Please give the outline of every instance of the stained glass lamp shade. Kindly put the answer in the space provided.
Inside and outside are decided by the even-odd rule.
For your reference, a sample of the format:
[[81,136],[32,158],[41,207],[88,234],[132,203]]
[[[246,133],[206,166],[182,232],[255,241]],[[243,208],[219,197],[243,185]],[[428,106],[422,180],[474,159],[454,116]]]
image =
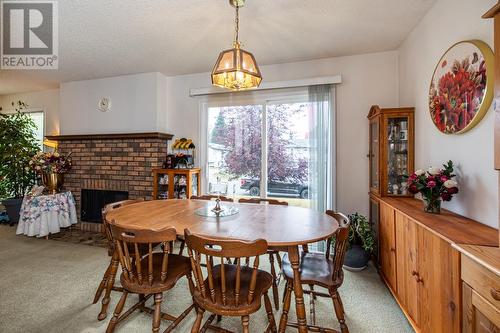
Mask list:
[[236,9],[235,24],[235,37],[232,49],[225,50],[220,53],[212,72],[211,76],[212,84],[216,86],[233,90],[243,90],[258,87],[262,79],[261,74],[254,56],[249,52],[241,49],[239,39],[239,8],[244,5],[245,0],[229,0],[230,4]]
[[234,48],[222,51],[219,55],[211,75],[213,85],[234,90],[243,90],[258,87],[262,79],[260,71],[253,55],[249,52],[242,49],[236,44]]

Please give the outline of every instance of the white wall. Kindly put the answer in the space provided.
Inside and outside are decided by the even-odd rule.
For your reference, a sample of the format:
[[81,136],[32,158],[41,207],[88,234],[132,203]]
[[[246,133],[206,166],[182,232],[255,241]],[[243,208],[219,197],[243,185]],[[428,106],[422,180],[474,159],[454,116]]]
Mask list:
[[[78,81],[62,83],[60,89],[60,134],[124,133],[161,131],[166,128],[165,119],[165,107],[166,103],[164,92],[166,88],[166,79],[163,74],[155,72],[114,77],[92,80]],[[113,105],[108,112],[102,112],[97,109],[98,103],[102,97],[108,97]]]
[[462,40],[479,39],[493,45],[493,21],[481,19],[481,15],[495,4],[495,0],[438,0],[422,20],[411,33],[399,49],[399,57],[400,105],[414,105],[416,109],[416,168],[426,167],[430,164],[436,166],[450,159],[458,165],[460,192],[451,202],[443,205],[447,208],[491,226],[498,227],[498,212],[497,173],[493,169],[493,112],[491,108],[480,124],[470,131],[461,135],[442,135],[435,127],[428,113],[428,88],[435,67],[442,54],[454,43]]
[[[397,51],[324,59],[311,61],[262,66],[263,79],[269,82],[342,74],[342,83],[337,88],[336,92],[337,128],[337,149],[338,209],[346,213],[351,213],[357,211],[363,214],[368,214],[368,162],[366,156],[368,149],[368,123],[366,117],[371,105],[378,104],[383,107],[393,107],[398,105],[398,96]],[[199,116],[199,99],[189,97],[189,89],[194,88],[210,87],[210,77],[208,72],[198,74],[173,77],[167,77],[167,131],[174,134],[178,137],[186,137],[193,138],[195,142],[199,142],[198,132]]]
[[4,110],[8,110],[12,109],[11,102],[16,102],[20,100],[29,105],[29,108],[39,108],[43,110],[45,114],[45,135],[59,134],[59,89],[52,89],[49,90],[34,92],[0,96],[0,105]]

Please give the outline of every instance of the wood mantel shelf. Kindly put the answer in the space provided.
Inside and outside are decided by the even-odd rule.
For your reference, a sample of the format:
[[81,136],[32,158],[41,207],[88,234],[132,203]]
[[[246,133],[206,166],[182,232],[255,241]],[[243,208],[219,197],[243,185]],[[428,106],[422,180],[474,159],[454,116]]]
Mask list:
[[158,139],[171,140],[174,135],[160,132],[146,132],[144,133],[122,133],[100,134],[87,134],[65,135],[52,135],[46,136],[46,139],[53,141],[65,141],[88,140],[108,140],[131,139]]

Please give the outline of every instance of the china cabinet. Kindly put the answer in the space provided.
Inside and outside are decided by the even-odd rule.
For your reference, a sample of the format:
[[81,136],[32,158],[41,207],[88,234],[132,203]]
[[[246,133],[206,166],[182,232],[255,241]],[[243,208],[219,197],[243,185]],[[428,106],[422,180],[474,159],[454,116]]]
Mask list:
[[407,191],[406,182],[404,176],[410,175],[414,170],[414,108],[383,108],[376,105],[372,106],[368,115],[369,123],[369,170],[370,192],[375,195],[380,197],[391,196],[413,196]]
[[187,199],[194,195],[199,195],[200,191],[200,183],[201,181],[199,168],[193,168],[189,169],[153,169],[153,200],[164,199]]

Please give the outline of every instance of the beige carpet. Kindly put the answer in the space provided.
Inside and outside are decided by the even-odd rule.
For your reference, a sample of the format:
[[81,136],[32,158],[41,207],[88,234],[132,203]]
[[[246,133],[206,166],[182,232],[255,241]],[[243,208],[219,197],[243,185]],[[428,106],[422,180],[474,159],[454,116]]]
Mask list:
[[[15,227],[0,226],[0,332],[104,332],[109,318],[101,322],[96,319],[100,309],[100,303],[93,305],[92,301],[96,287],[109,260],[104,248],[25,237],[15,235]],[[387,289],[381,282],[373,267],[359,273],[345,272],[345,282],[340,291],[347,315],[347,323],[351,332],[413,332],[409,324]],[[184,280],[171,291],[164,295],[163,311],[173,314],[179,314],[188,306],[191,300],[187,290],[187,284]],[[116,332],[151,332],[151,316],[137,312],[129,317],[126,322],[118,326]],[[319,299],[317,305],[317,324],[338,328],[331,301],[327,299]],[[268,320],[263,310],[250,317],[250,332],[262,332]],[[239,318],[224,318],[221,324],[224,328],[241,331]],[[189,332],[194,318],[192,312],[175,332]],[[118,294],[114,292],[109,313],[115,308]],[[162,329],[166,328],[169,322],[162,322]],[[274,314],[279,322],[280,311]],[[297,332],[290,328],[286,332]],[[130,297],[135,302],[136,295]],[[290,318],[295,318],[293,310]]]

